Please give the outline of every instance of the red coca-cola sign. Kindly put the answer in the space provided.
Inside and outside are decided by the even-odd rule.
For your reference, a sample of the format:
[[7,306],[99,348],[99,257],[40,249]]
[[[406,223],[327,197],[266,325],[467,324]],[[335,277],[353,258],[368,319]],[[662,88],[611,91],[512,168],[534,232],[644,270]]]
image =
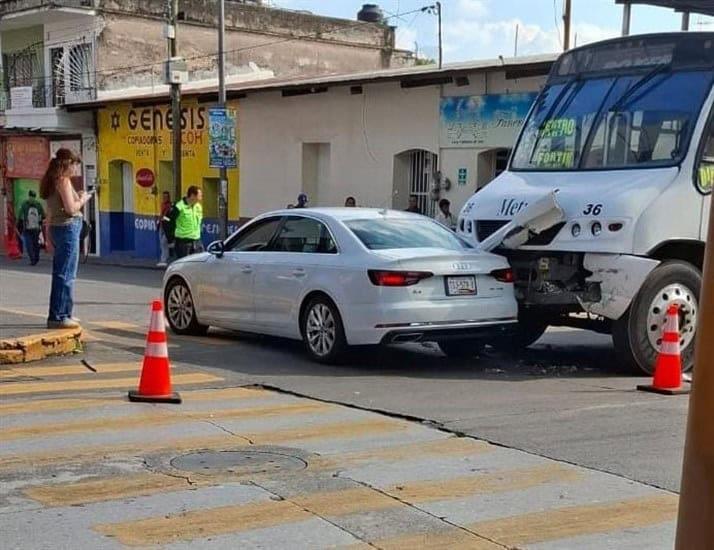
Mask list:
[[139,186],[147,188],[153,186],[155,181],[155,176],[152,170],[145,168],[140,168],[136,173],[136,182]]

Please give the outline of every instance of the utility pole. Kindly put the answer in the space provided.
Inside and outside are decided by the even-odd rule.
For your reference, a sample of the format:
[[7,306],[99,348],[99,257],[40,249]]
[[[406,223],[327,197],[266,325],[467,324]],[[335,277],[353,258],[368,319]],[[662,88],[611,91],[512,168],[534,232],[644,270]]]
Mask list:
[[563,43],[564,51],[570,50],[571,19],[571,8],[572,10],[571,0],[565,0],[563,16],[564,26],[564,41]]
[[687,31],[689,30],[690,20],[690,13],[686,11],[682,13],[681,26],[681,30],[683,31]]
[[708,245],[705,252],[704,270],[696,341],[695,362],[687,425],[676,541],[676,550],[707,550],[711,548],[714,537],[714,497],[714,421],[714,327],[714,209],[712,209],[708,229]]
[[[226,105],[227,99],[226,95],[225,72],[225,0],[219,0],[218,56],[218,79],[219,85],[218,100],[220,109],[226,109]],[[219,235],[222,240],[226,239],[228,235],[227,229],[228,225],[227,192],[228,182],[226,166],[222,166],[219,170],[219,179],[220,185],[218,197],[219,231]]]
[[[181,96],[180,83],[171,80],[170,85],[172,132],[173,172],[174,200],[179,200],[182,196],[182,171],[181,166],[182,162],[181,133]],[[167,31],[169,50],[169,61],[167,65],[167,72],[171,72],[174,61],[178,56],[177,32],[178,22],[179,0],[170,0],[170,6],[169,23]]]
[[628,36],[630,32],[631,12],[631,5],[628,1],[623,4],[622,28],[621,32],[622,36]]
[[442,7],[441,2],[437,1],[435,5],[436,5],[437,16],[438,20],[438,68],[441,69],[443,65],[443,53],[442,30]]

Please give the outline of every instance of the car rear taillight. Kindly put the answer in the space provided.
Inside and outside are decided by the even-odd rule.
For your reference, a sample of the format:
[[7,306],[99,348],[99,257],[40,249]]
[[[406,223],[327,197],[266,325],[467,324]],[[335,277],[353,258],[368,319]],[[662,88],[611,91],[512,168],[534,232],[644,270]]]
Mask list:
[[400,287],[416,285],[419,281],[432,277],[433,273],[429,272],[399,271],[369,270],[368,274],[371,281],[375,286]]
[[505,269],[500,269],[492,271],[490,275],[500,282],[509,283],[513,283],[515,280],[515,276],[513,270],[510,268],[503,268]]

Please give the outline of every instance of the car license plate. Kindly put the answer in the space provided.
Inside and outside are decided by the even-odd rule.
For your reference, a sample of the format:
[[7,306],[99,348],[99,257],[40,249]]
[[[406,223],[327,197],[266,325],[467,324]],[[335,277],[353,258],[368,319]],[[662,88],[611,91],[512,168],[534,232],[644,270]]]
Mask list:
[[446,277],[446,291],[448,296],[463,296],[474,295],[477,293],[475,276],[455,276],[451,277]]

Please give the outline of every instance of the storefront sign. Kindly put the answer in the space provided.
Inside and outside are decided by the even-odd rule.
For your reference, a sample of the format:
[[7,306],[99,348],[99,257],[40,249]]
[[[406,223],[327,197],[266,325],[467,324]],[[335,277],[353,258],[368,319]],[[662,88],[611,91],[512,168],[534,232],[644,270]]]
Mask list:
[[152,187],[155,181],[155,177],[153,171],[147,168],[140,168],[136,173],[136,183],[140,186],[146,188]]
[[440,107],[441,147],[461,147],[484,148],[502,147],[509,148],[513,146],[526,116],[537,94],[533,93],[521,93],[517,94],[497,94],[477,96],[455,96],[442,98]]
[[49,150],[47,138],[42,137],[8,137],[6,145],[6,176],[12,178],[41,179],[46,170],[49,159]]
[[236,122],[235,111],[228,109],[209,109],[209,165],[213,168],[237,168],[236,128]]

